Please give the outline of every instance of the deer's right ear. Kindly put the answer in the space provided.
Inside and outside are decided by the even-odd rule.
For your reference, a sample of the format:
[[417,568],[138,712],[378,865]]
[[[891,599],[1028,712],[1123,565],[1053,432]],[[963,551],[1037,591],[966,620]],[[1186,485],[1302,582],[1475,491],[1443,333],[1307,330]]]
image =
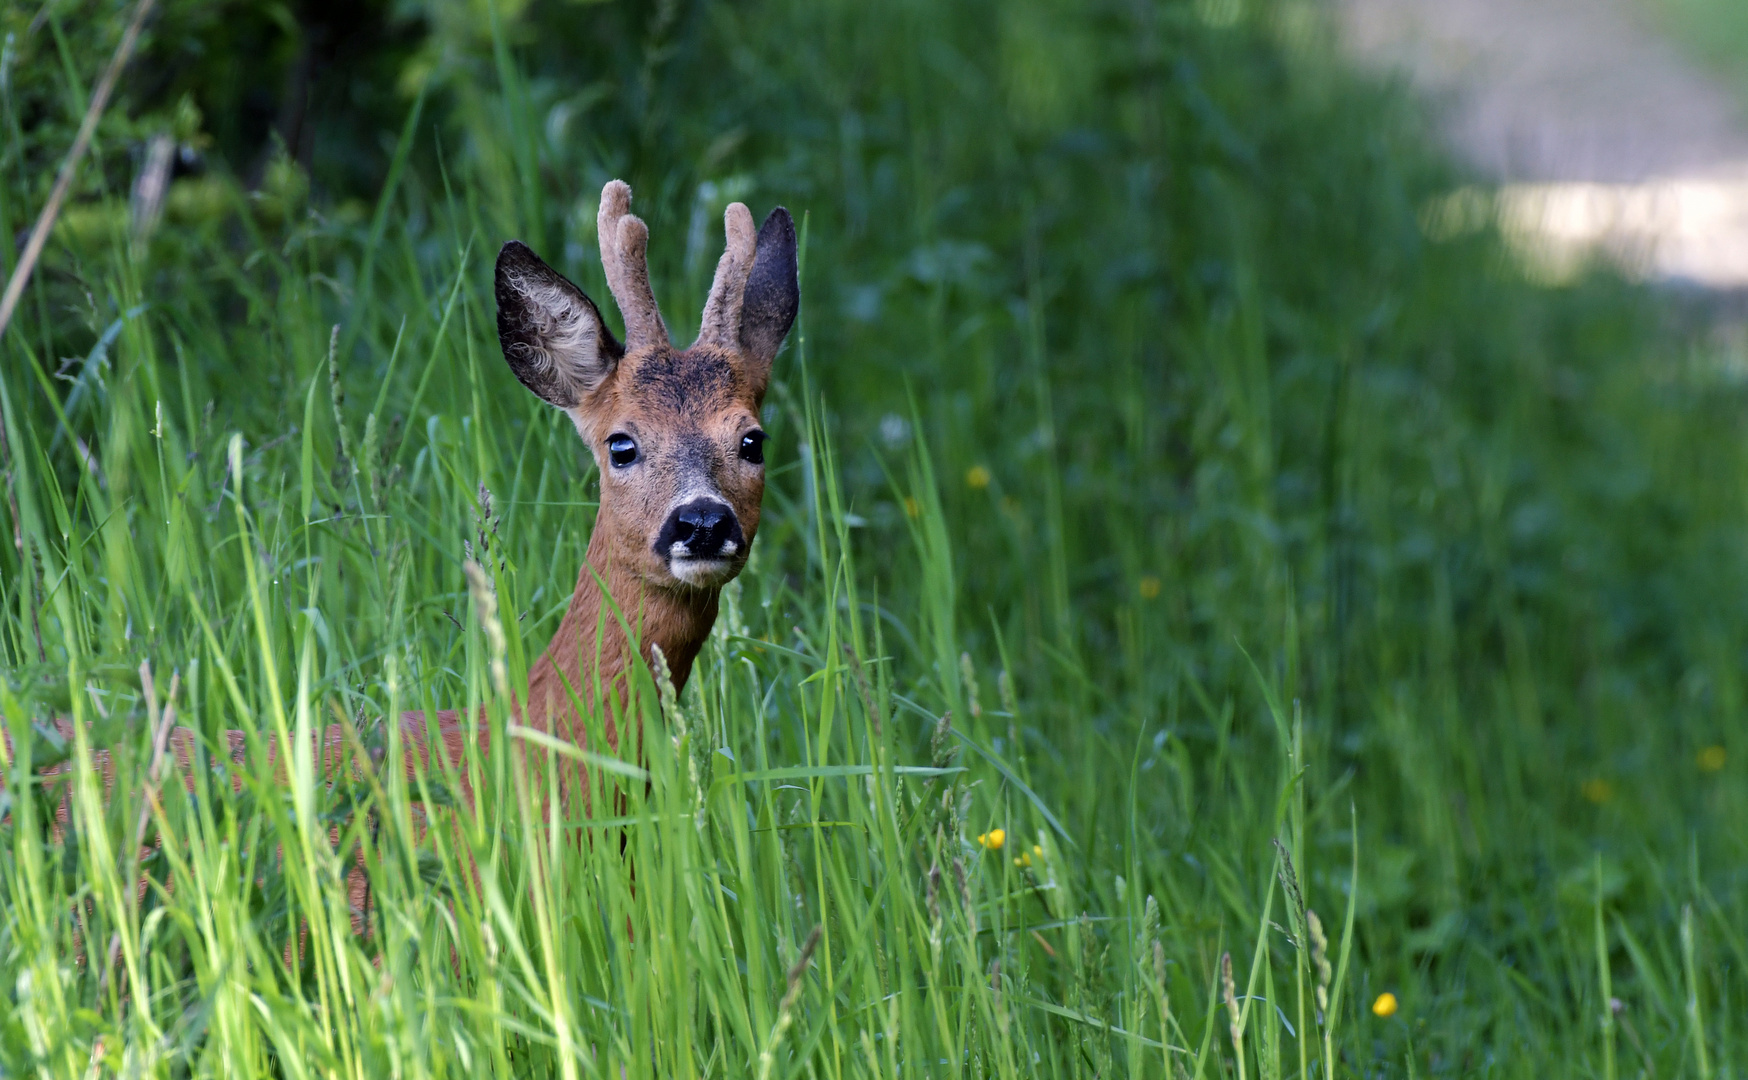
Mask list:
[[596,306],[578,287],[551,268],[523,243],[511,240],[502,247],[496,263],[495,289],[499,338],[507,362],[518,379],[544,401],[563,409],[575,408],[611,375],[624,350],[604,324]]

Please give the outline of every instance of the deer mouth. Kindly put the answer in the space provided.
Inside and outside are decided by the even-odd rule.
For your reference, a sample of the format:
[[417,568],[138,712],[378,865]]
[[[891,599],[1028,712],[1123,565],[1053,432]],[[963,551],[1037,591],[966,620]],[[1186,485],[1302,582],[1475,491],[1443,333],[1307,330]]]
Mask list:
[[669,551],[668,566],[671,574],[682,583],[696,587],[720,587],[737,574],[741,564],[737,557],[738,546],[729,542],[719,554],[712,556],[699,556],[691,554],[684,544],[675,544]]

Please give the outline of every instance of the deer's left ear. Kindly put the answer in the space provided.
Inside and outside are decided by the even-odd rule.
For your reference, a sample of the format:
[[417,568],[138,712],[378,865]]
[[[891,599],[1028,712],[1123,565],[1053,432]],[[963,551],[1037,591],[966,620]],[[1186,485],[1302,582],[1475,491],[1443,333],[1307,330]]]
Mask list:
[[540,398],[561,409],[575,408],[611,375],[624,350],[604,324],[596,306],[578,287],[555,271],[522,242],[512,240],[504,245],[497,260],[495,284],[499,338],[507,362],[517,378]]
[[744,290],[739,329],[741,350],[751,366],[751,376],[761,395],[768,382],[772,364],[795,319],[799,304],[799,292],[796,233],[791,217],[785,208],[779,207],[772,212],[759,230],[753,264]]

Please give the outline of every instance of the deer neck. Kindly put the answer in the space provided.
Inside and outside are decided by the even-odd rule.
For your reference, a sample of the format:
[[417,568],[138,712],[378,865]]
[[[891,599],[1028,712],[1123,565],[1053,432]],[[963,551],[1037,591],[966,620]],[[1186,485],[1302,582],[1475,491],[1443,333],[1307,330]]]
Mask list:
[[[611,694],[625,701],[629,664],[634,650],[624,631],[628,626],[641,645],[640,663],[649,664],[655,647],[661,648],[677,690],[684,687],[695,659],[716,620],[719,599],[717,590],[661,588],[615,561],[603,529],[595,529],[567,611],[545,652],[532,664],[527,702],[527,723],[580,744],[584,733],[575,703],[588,710]],[[611,715],[603,719],[607,741],[616,748],[618,740]]]

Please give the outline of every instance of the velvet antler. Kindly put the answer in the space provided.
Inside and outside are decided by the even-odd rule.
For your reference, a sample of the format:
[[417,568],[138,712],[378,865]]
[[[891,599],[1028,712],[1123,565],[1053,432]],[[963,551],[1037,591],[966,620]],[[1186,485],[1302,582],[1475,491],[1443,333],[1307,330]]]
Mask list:
[[726,247],[717,267],[712,287],[703,311],[698,343],[729,349],[739,349],[741,315],[745,289],[755,259],[757,236],[750,211],[739,201],[727,206],[724,216]]
[[630,213],[631,189],[622,180],[612,180],[603,189],[598,217],[598,229],[601,254],[609,288],[623,316],[628,348],[634,350],[653,345],[669,345],[670,339],[650,286],[647,262],[648,228],[641,219]]

